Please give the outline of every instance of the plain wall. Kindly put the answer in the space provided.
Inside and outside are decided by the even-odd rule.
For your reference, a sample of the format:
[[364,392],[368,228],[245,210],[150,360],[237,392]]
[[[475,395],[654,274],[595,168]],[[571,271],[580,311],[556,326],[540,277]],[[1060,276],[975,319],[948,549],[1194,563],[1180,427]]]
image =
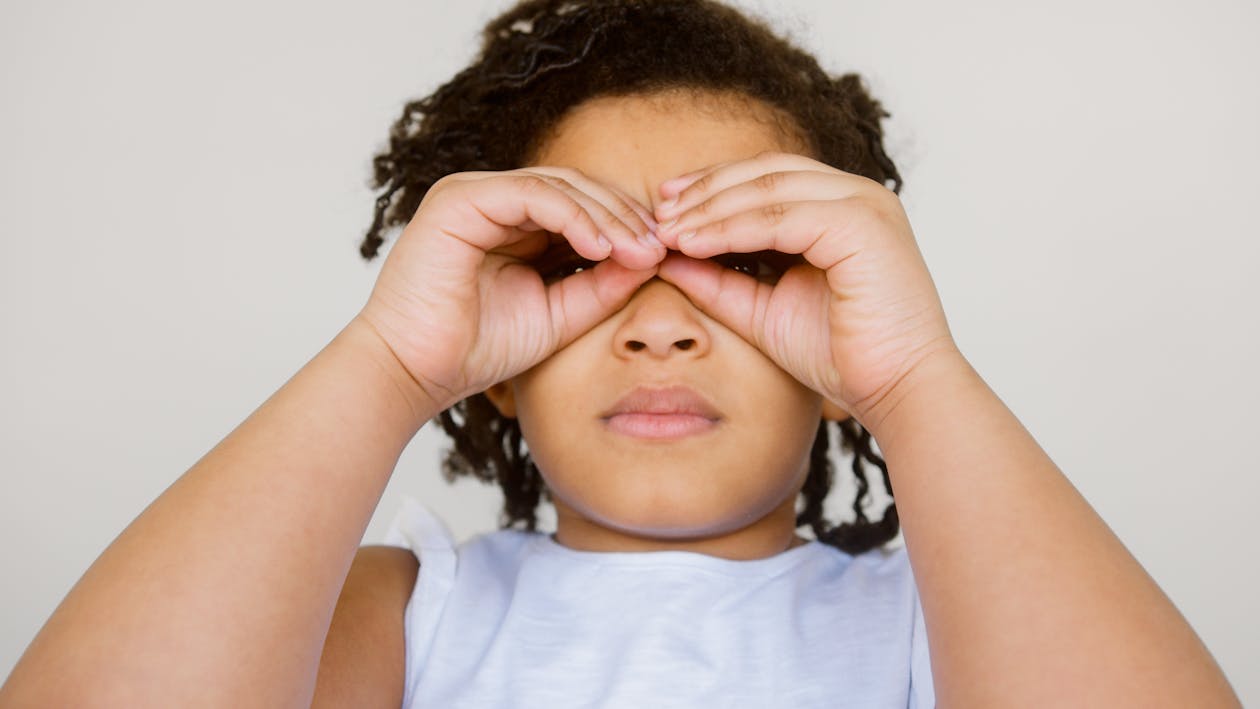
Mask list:
[[[320,350],[363,305],[383,259],[364,264],[356,248],[371,219],[370,161],[406,100],[429,93],[473,57],[477,31],[505,2],[187,3],[25,1],[0,4],[0,472],[0,673],[6,673],[74,582],[128,523]],[[963,352],[1156,580],[1206,642],[1247,704],[1260,704],[1256,499],[1260,340],[1256,166],[1260,163],[1259,5],[1243,1],[1173,2],[832,2],[797,0],[751,5],[820,56],[831,72],[858,71],[890,111],[886,144],[905,177],[904,203]],[[444,436],[430,423],[406,450],[363,541],[378,542],[405,494],[437,508],[460,540],[494,527],[500,493],[467,480],[449,487],[437,471]]]

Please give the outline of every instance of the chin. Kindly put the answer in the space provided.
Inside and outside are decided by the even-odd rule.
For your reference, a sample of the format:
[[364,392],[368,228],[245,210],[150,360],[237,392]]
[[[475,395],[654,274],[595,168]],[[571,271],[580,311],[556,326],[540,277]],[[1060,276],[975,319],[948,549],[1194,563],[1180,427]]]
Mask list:
[[603,496],[587,494],[571,496],[552,488],[553,497],[560,500],[576,514],[603,527],[634,536],[668,539],[704,538],[729,533],[747,526],[768,515],[783,501],[767,494],[751,498],[727,495],[715,495],[713,490],[670,491],[659,486],[641,490],[609,492]]

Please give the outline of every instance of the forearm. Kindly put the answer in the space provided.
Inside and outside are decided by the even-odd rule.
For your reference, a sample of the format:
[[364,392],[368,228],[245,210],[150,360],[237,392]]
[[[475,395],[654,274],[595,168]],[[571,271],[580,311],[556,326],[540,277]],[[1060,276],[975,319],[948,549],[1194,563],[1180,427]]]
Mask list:
[[408,393],[370,333],[356,320],[238,427],[142,512],[98,558],[51,616],[0,691],[0,704],[18,706],[202,706],[309,706],[323,643],[341,586],[366,527],[404,447],[427,418],[437,414]]
[[1220,668],[1176,608],[1022,426],[962,357],[952,353],[935,358],[898,386],[871,428],[887,463],[909,555],[924,609],[938,700],[943,707],[1080,706],[1132,707],[1239,706]]

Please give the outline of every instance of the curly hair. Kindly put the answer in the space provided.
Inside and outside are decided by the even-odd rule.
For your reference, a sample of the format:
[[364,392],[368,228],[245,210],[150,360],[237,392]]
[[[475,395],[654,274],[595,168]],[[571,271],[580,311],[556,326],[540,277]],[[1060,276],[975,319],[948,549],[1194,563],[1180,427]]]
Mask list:
[[[765,23],[711,0],[523,0],[484,27],[481,51],[473,63],[429,96],[408,102],[391,129],[388,149],[374,156],[371,188],[378,191],[374,219],[360,246],[360,255],[370,262],[383,242],[381,231],[408,223],[431,185],[453,172],[511,170],[528,164],[562,117],[582,102],[598,97],[654,94],[665,91],[735,94],[760,101],[778,111],[821,163],[875,180],[899,194],[903,180],[882,146],[881,119],[890,116],[868,93],[859,75],[850,73],[834,78],[821,69],[816,59],[773,32]],[[872,448],[871,434],[853,419],[837,422],[821,421],[811,450],[809,472],[800,494],[804,504],[796,516],[796,526],[810,525],[816,539],[853,555],[887,544],[900,528],[895,504],[890,503],[876,522],[867,518],[867,464],[879,468],[889,498],[893,493],[885,462]],[[448,483],[466,475],[501,486],[506,500],[498,523],[504,529],[523,523],[527,531],[536,531],[538,503],[552,497],[528,452],[517,420],[502,416],[485,395],[476,393],[440,413],[438,420],[455,445],[446,451],[441,468]],[[822,517],[823,503],[833,486],[829,425],[838,428],[841,448],[851,454],[856,486],[853,521],[834,526]]]

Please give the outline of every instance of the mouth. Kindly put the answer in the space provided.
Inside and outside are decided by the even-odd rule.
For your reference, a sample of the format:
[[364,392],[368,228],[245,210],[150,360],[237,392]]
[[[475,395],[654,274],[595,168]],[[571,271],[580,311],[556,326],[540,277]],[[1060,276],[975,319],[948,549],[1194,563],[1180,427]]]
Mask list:
[[675,439],[709,432],[716,428],[722,416],[704,397],[686,386],[677,385],[658,389],[643,387],[636,388],[600,416],[607,429],[615,433],[643,439]]
[[706,432],[716,428],[718,421],[693,414],[672,414],[622,413],[604,419],[607,429],[616,433],[638,438],[653,439],[675,439]]

